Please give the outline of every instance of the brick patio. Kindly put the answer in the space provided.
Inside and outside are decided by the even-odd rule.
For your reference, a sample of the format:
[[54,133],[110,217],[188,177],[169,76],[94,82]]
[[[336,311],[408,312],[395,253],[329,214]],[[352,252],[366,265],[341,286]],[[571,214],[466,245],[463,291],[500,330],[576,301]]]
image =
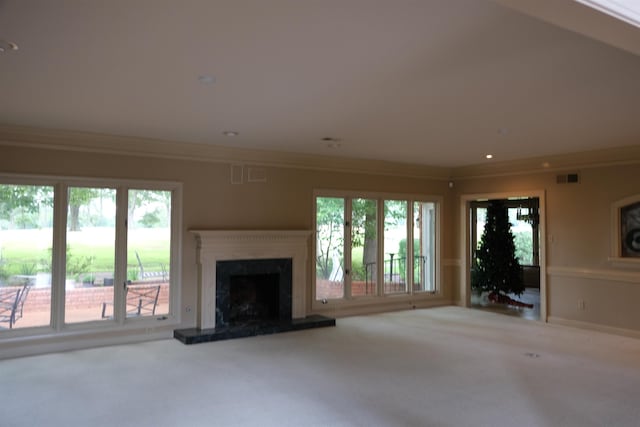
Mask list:
[[[112,286],[96,286],[98,287],[72,288],[66,290],[66,319],[68,323],[102,320],[102,306],[104,302],[112,302],[114,289]],[[30,290],[23,308],[23,317],[14,324],[14,329],[35,326],[44,326],[49,324],[50,320],[51,288],[38,288]],[[160,285],[160,292],[158,298],[158,304],[156,308],[156,314],[167,314],[169,307],[169,283],[155,283]],[[2,323],[0,327],[5,328],[9,324]],[[152,284],[148,281],[143,284]]]

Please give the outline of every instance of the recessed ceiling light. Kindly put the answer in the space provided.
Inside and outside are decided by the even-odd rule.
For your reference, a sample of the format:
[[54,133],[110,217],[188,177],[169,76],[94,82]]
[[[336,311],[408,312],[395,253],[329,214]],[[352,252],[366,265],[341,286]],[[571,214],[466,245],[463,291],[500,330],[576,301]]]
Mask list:
[[234,137],[239,135],[239,132],[233,131],[225,131],[224,130],[223,135],[229,137]]
[[322,141],[327,143],[327,147],[333,149],[340,148],[342,145],[339,138],[329,137],[326,137],[322,138]]
[[488,154],[484,157],[486,157],[486,159],[492,159],[493,157],[493,155],[492,154]]
[[19,49],[17,44],[13,42],[0,39],[0,53],[7,51],[16,51]]
[[215,81],[215,77],[211,75],[202,75],[198,76],[198,81],[203,84],[213,84]]

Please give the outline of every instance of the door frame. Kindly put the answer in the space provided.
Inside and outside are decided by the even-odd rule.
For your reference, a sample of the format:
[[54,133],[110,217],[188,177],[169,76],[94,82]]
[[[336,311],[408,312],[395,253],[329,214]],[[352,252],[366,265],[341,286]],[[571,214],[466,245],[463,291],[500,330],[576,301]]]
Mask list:
[[546,274],[546,202],[544,190],[529,190],[527,191],[514,191],[495,193],[462,194],[460,197],[460,217],[461,221],[460,228],[461,232],[460,237],[460,251],[461,255],[460,276],[459,280],[460,286],[460,304],[466,307],[471,307],[471,302],[470,269],[471,263],[470,250],[471,239],[470,234],[471,230],[470,221],[470,205],[472,201],[481,200],[504,199],[516,197],[521,197],[538,198],[539,202],[539,214],[540,218],[539,227],[539,255],[540,277],[540,321],[547,322],[547,297]]

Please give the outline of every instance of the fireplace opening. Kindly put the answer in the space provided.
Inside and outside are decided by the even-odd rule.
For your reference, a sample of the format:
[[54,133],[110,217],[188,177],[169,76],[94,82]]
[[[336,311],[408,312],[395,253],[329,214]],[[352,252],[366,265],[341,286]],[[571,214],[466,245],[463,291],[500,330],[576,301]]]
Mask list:
[[279,274],[254,274],[252,275],[236,275],[231,277],[230,284],[230,297],[229,320],[230,325],[242,324],[256,321],[267,320],[278,320],[279,316],[279,295],[278,291],[279,281]]
[[277,322],[290,322],[292,318],[292,261],[289,257],[281,259],[260,259],[217,261],[216,266],[216,327],[261,325]]

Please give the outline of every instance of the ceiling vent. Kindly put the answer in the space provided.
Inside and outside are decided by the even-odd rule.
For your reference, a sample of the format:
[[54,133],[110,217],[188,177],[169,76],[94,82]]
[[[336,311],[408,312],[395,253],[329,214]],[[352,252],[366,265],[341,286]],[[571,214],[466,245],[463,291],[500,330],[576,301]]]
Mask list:
[[557,183],[560,184],[568,184],[579,183],[579,174],[577,173],[568,173],[570,174],[565,174],[557,175]]

